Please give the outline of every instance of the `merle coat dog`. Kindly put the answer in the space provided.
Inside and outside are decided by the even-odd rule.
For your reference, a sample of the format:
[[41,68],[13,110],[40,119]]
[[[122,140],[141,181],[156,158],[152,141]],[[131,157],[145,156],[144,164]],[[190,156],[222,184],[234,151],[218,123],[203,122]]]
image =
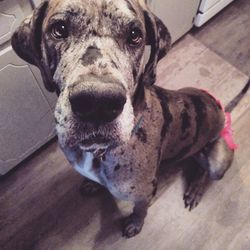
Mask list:
[[[231,164],[234,152],[220,135],[224,127],[225,117],[223,109],[213,97],[204,91],[193,88],[186,88],[176,91],[166,90],[155,86],[157,62],[166,55],[170,47],[170,35],[162,21],[153,14],[142,0],[63,0],[51,0],[42,2],[30,17],[26,18],[12,37],[12,46],[19,56],[40,69],[46,88],[50,91],[57,91],[58,99],[55,111],[56,128],[60,145],[70,163],[86,178],[84,186],[90,193],[99,185],[105,186],[116,198],[132,201],[134,205],[134,211],[124,222],[123,235],[130,238],[140,232],[151,200],[156,192],[157,182],[157,171],[162,160],[172,162],[193,156],[205,170],[204,173],[215,179],[220,179]],[[186,205],[192,208],[197,204],[197,192],[187,190],[184,197]],[[144,55],[146,44],[152,48],[148,61],[144,64]],[[246,92],[248,85],[239,95],[237,101]]]

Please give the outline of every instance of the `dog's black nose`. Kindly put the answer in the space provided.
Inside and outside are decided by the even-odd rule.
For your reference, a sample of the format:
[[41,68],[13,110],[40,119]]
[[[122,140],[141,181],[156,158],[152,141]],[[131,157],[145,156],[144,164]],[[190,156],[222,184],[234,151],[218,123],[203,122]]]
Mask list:
[[69,98],[72,110],[75,115],[79,117],[82,121],[96,123],[98,124],[103,123],[107,123],[112,121],[120,115],[126,102],[126,97],[123,89],[112,84],[111,86],[102,88],[91,87],[82,89],[76,86],[70,89]]

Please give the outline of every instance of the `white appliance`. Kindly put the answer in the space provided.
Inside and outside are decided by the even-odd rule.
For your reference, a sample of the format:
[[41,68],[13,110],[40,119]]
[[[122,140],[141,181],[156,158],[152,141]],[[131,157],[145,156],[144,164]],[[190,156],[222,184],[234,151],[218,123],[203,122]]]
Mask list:
[[53,112],[57,97],[45,90],[39,71],[35,67],[30,65],[19,58],[12,49],[10,42],[11,37],[14,31],[19,25],[25,16],[29,14],[31,10],[31,6],[29,0],[0,0],[0,176],[6,173],[55,136],[55,128]]
[[165,23],[169,30],[172,38],[173,43],[185,34],[193,27],[194,23],[194,17],[195,19],[200,4],[200,0],[146,0],[149,6],[157,16],[161,18],[161,20]]
[[225,7],[233,1],[234,0],[202,0],[200,4],[199,10],[194,22],[195,26],[199,27],[201,26]]

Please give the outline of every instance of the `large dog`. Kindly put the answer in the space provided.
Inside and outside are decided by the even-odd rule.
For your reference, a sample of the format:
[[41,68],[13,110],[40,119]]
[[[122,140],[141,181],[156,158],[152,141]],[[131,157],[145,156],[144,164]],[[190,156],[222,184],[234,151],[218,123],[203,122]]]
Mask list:
[[[60,145],[70,163],[89,180],[84,183],[87,190],[91,186],[90,193],[98,185],[103,185],[116,197],[134,202],[134,211],[125,221],[123,233],[126,237],[131,237],[140,232],[151,200],[156,192],[157,184],[157,171],[161,161],[165,160],[171,162],[193,156],[205,170],[204,173],[215,179],[220,179],[231,164],[234,152],[220,135],[224,127],[225,117],[223,109],[213,97],[204,91],[192,88],[186,88],[175,91],[167,90],[154,86],[157,62],[165,56],[170,47],[170,35],[162,21],[153,14],[142,0],[63,0],[50,0],[42,3],[22,24],[12,37],[12,45],[17,54],[26,61],[39,67],[46,87],[50,91],[56,91],[59,96],[55,112],[57,134]],[[197,196],[187,191],[184,197],[186,205],[192,208],[197,204]],[[144,64],[145,45],[151,46],[151,53],[148,61]],[[249,83],[237,98],[240,99],[249,87]]]

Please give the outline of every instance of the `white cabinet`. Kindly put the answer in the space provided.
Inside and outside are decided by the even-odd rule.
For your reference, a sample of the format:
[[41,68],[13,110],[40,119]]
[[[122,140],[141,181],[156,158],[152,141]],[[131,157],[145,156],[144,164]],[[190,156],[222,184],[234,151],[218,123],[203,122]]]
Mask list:
[[195,20],[195,25],[198,27],[202,26],[205,23],[211,18],[215,15],[225,7],[233,1],[234,0],[202,0],[199,8],[199,12],[196,17]]
[[1,2],[0,3],[0,45],[4,43],[10,39],[13,32],[18,26],[23,19],[24,15],[20,6],[17,2],[16,0],[5,0]]
[[41,2],[41,0],[31,0],[34,6],[38,6]]
[[0,115],[1,113],[0,122],[0,174],[3,174],[33,152],[51,138],[54,134],[53,112],[47,100],[42,93],[35,77],[28,64],[17,58],[10,46],[1,51],[0,58]]
[[47,92],[44,88],[39,71],[35,67],[30,65],[19,58],[15,53],[10,45],[10,39],[13,32],[25,16],[18,2],[14,0],[5,0],[0,3],[0,175],[3,175],[40,147],[55,135],[54,128],[54,119],[53,110],[56,100],[56,96]]
[[149,5],[156,15],[160,17],[162,21],[166,24],[171,34],[172,42],[174,42],[190,30],[194,25],[200,27],[216,14],[233,1],[233,0],[180,0],[147,0],[148,5]]
[[148,0],[147,2],[156,15],[160,17],[163,22],[165,23],[169,30],[173,41],[174,42],[186,33],[193,27],[194,19],[197,13],[200,4],[200,0],[184,0],[186,1],[180,0]]

